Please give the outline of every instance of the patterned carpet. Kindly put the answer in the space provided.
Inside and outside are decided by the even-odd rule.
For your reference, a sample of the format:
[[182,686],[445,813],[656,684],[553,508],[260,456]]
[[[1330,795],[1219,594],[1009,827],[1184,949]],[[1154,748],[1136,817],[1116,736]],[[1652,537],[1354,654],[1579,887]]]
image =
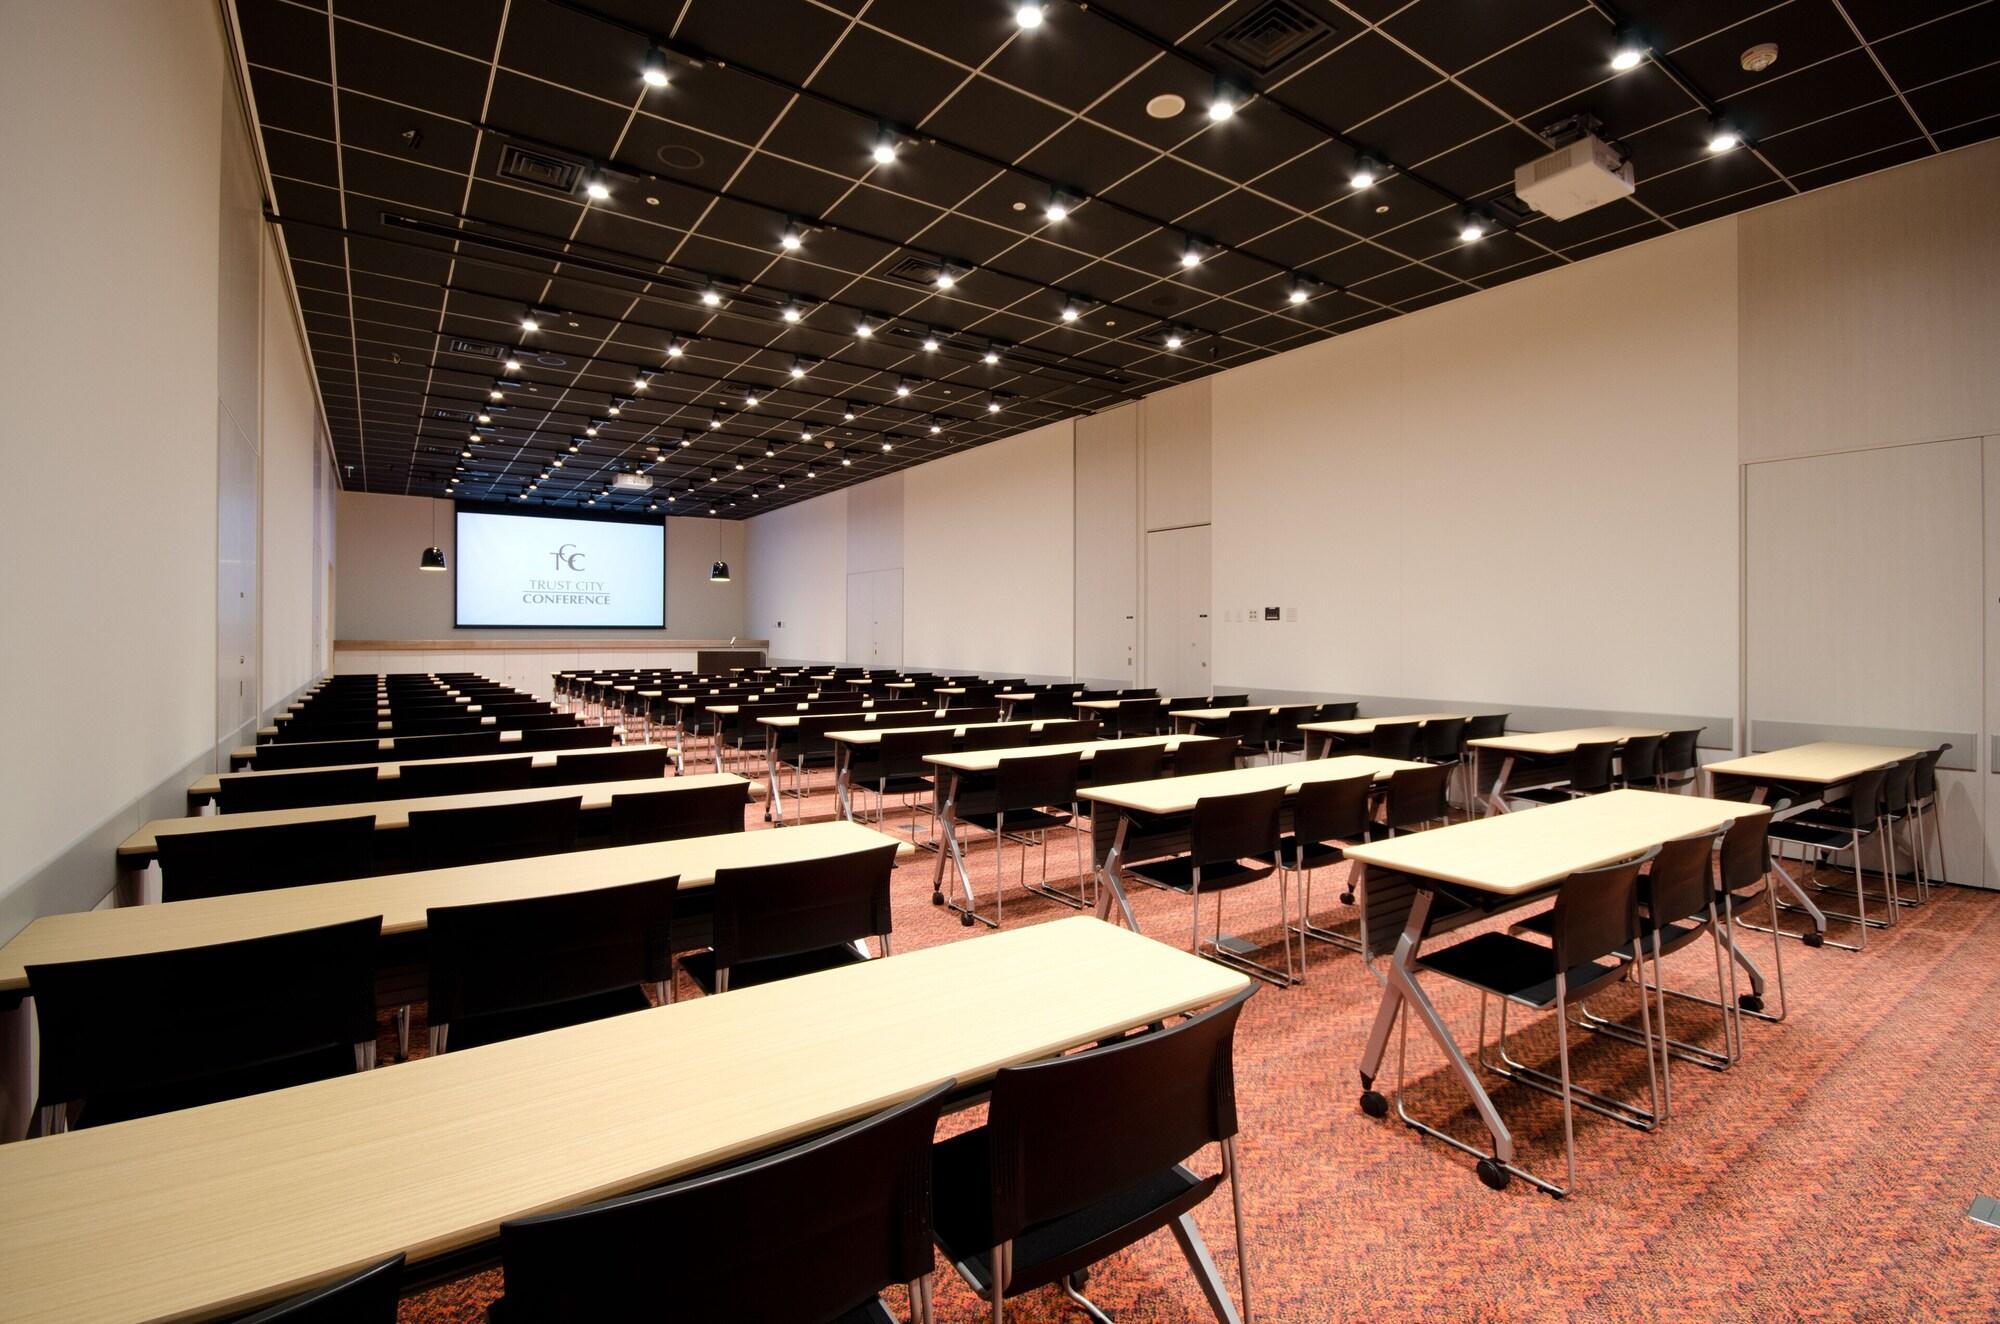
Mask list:
[[[1467,1157],[1358,1110],[1356,1066],[1380,989],[1358,957],[1314,943],[1304,986],[1258,991],[1238,1031],[1237,1058],[1255,1317],[1268,1321],[1397,1320],[1565,1321],[2000,1320],[2000,1233],[1965,1218],[1972,1197],[2000,1190],[2000,895],[1946,887],[1892,930],[1872,932],[1865,954],[1785,944],[1789,1021],[1745,1021],[1746,1058],[1724,1074],[1675,1063],[1672,1120],[1654,1135],[1578,1112],[1578,1191],[1558,1202],[1517,1181],[1498,1194],[1479,1184]],[[1161,1233],[1098,1268],[1088,1293],[1121,1321],[1172,1324],[1212,1319],[1171,1238]],[[1502,1082],[1492,1093],[1517,1137],[1517,1161],[1560,1180],[1563,1165],[1559,1103]],[[898,869],[895,919],[898,950],[965,940],[974,933],[928,903],[934,856],[921,854]],[[1410,1036],[1411,1111],[1468,1139],[1484,1134],[1420,1028]],[[1646,1073],[1640,1049],[1583,1034],[1572,1039],[1577,1082],[1643,1100]],[[400,1318],[430,1324],[480,1320],[500,1281],[490,1272],[405,1300]],[[1229,894],[1227,928],[1276,942],[1276,892],[1265,886]],[[1141,888],[1133,899],[1143,930],[1157,936],[1187,933],[1187,899]],[[1233,1290],[1235,1249],[1225,1191],[1197,1216]],[[1699,942],[1666,962],[1671,987],[1713,992],[1712,950]],[[949,1266],[938,1266],[938,1319],[958,1323],[987,1315]],[[1552,1020],[1510,1024],[1510,1051],[1555,1070]],[[1082,1320],[1051,1288],[1009,1303],[1010,1320]],[[1477,998],[1446,986],[1432,997],[1469,1048],[1477,1025]],[[1074,913],[1021,891],[1012,879],[1006,905],[1009,927]],[[1714,1012],[1682,1003],[1669,1011],[1675,1037],[1717,1043]],[[1315,918],[1339,918],[1337,868],[1315,878]],[[991,846],[977,832],[968,856],[987,906],[993,871]],[[1072,844],[1058,836],[1047,853],[1052,876],[1069,875]],[[1593,1005],[1609,1016],[1632,1010],[1637,998],[1622,990]],[[1770,939],[1751,933],[1744,947],[1769,970]],[[806,818],[832,816],[830,795],[809,800]]]

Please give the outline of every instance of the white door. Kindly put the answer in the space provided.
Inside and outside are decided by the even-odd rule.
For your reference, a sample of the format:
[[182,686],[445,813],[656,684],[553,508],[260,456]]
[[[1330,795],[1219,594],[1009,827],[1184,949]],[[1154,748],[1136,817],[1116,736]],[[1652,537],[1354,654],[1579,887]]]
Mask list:
[[903,622],[903,571],[899,568],[852,573],[847,578],[847,663],[877,669],[892,669],[902,666]]
[[1147,533],[1145,613],[1146,658],[1144,682],[1167,694],[1189,695],[1210,692],[1209,547],[1211,530],[1205,525]]

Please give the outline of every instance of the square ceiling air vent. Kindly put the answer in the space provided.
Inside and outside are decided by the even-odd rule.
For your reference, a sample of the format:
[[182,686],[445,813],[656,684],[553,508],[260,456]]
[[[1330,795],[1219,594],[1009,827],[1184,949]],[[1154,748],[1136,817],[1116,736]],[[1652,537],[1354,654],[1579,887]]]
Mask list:
[[453,337],[446,341],[445,352],[452,354],[472,356],[498,360],[505,354],[503,347],[494,343],[459,337]]
[[501,148],[496,173],[500,178],[566,194],[575,192],[584,167],[581,162],[551,153],[523,147],[513,143],[504,143]]
[[473,416],[469,411],[438,407],[434,407],[430,416],[437,419],[455,422],[469,422]]
[[1332,36],[1334,28],[1294,0],[1269,0],[1209,41],[1212,49],[1260,77],[1271,75],[1289,62],[1315,48]]
[[918,255],[908,255],[889,268],[886,274],[891,278],[914,285],[934,289],[937,277],[947,264],[939,260]]

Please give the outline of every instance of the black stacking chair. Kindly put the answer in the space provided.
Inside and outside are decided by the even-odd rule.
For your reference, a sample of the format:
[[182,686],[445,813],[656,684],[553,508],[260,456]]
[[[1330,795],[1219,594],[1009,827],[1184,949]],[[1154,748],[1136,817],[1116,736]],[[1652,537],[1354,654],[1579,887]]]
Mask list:
[[[1658,773],[1653,789],[1665,791],[1677,791],[1696,783],[1699,768],[1698,741],[1706,727],[1667,732],[1660,747]],[[1635,784],[1628,778],[1628,785]]]
[[381,920],[376,917],[215,945],[26,967],[37,1019],[39,1050],[38,1120],[41,1133],[133,1119],[347,1074],[373,1065],[376,1034],[375,970]]
[[1206,739],[1183,739],[1175,746],[1172,756],[1174,777],[1230,770],[1235,767],[1239,746],[1235,736],[1220,736]]
[[572,726],[523,729],[516,748],[523,752],[539,752],[608,747],[614,744],[615,728],[604,725]]
[[578,724],[575,715],[537,711],[508,710],[497,713],[495,725],[498,729],[528,731],[575,729]]
[[1430,765],[1418,768],[1400,769],[1390,774],[1383,797],[1381,827],[1390,835],[1419,830],[1430,825],[1444,825],[1449,821],[1447,796],[1451,767],[1447,765]]
[[[1758,982],[1750,992],[1735,995],[1734,1000],[1738,1010],[1739,1056],[1741,1052],[1740,1026],[1742,1014],[1772,1022],[1783,1022],[1787,1013],[1782,962],[1783,944],[1779,927],[1776,889],[1771,880],[1769,829],[1776,816],[1789,806],[1790,801],[1780,798],[1771,803],[1769,813],[1748,813],[1735,820],[1724,833],[1720,848],[1716,897],[1722,908],[1726,938],[1732,958],[1732,982],[1736,965],[1742,965]],[[1737,910],[1754,902],[1761,893],[1766,905],[1773,952],[1773,981],[1776,987],[1777,1011],[1767,1011],[1761,988],[1769,986],[1741,952],[1735,940],[1737,929],[1753,927],[1737,923]],[[1683,992],[1670,995],[1698,1002],[1706,1000]]]
[[[1080,812],[1077,793],[1081,756],[1078,751],[1002,758],[998,763],[992,779],[992,808],[957,813],[959,823],[981,828],[993,836],[995,848],[995,927],[1004,922],[1004,844],[1010,836],[1020,845],[1022,884],[1025,890],[1079,909],[1093,900],[1087,893],[1090,874],[1085,864],[1083,834],[1074,828]],[[1047,882],[1047,833],[1062,826],[1072,828],[1079,891],[1070,893]],[[1025,848],[1032,843],[1042,846],[1041,884],[1027,884],[1025,878]]]
[[1468,718],[1464,735],[1466,740],[1497,738],[1505,734],[1507,721],[1511,713],[1474,715]]
[[[1302,781],[1292,807],[1293,831],[1280,839],[1279,856],[1282,866],[1301,875],[1301,901],[1299,931],[1301,935],[1301,969],[1304,965],[1304,937],[1311,937],[1353,948],[1353,941],[1312,923],[1311,884],[1314,870],[1345,860],[1344,847],[1370,839],[1375,826],[1372,814],[1373,776],[1365,773],[1354,777]],[[1351,888],[1344,899],[1352,904]]]
[[[949,710],[949,715],[945,720],[958,724],[981,723],[991,723],[1001,721],[1000,709],[996,706],[970,707]],[[933,710],[926,706],[918,710],[928,721]],[[890,711],[878,707],[878,711]]]
[[[393,738],[389,753],[377,755],[378,759],[401,761],[497,754],[510,751],[503,748],[497,728],[466,733]],[[513,747],[520,752],[528,752],[526,743]]]
[[964,734],[957,742],[959,748],[965,750],[985,750],[1024,747],[1029,743],[1032,732],[1030,724],[1011,724],[999,726],[973,726],[966,728]]
[[1308,745],[1305,733],[1300,730],[1301,722],[1318,719],[1318,704],[1280,706],[1272,716],[1267,747],[1274,758],[1291,753],[1305,754]]
[[[1515,1173],[1558,1198],[1575,1188],[1574,1106],[1581,1105],[1643,1130],[1653,1129],[1660,1115],[1658,1072],[1652,1042],[1653,1024],[1647,981],[1639,979],[1641,1038],[1646,1050],[1650,1103],[1646,1108],[1574,1085],[1571,1079],[1567,1008],[1622,979],[1639,957],[1638,871],[1656,853],[1657,847],[1634,859],[1569,875],[1558,885],[1548,947],[1507,933],[1489,931],[1415,958],[1417,969],[1468,985],[1481,993],[1479,1063],[1500,1076],[1563,1099],[1566,1173],[1560,1186],[1512,1163],[1506,1163],[1410,1115],[1404,1107],[1401,1053],[1399,1057],[1398,1111],[1407,1125],[1479,1157],[1479,1177],[1497,1190]],[[1505,1045],[1508,1006],[1554,1012],[1561,1076],[1553,1077],[1508,1058]],[[1498,1059],[1488,1059],[1484,1040],[1487,998],[1500,1001]]]
[[[1454,774],[1465,768],[1467,718],[1435,718],[1423,724],[1416,736],[1414,756],[1420,761],[1449,768]],[[1474,797],[1468,778],[1464,802],[1469,814]]]
[[405,1256],[399,1255],[239,1320],[236,1324],[395,1324]]
[[1271,756],[1270,742],[1275,724],[1271,711],[1263,708],[1240,708],[1229,713],[1223,724],[1221,736],[1237,740],[1236,757],[1247,760],[1261,753],[1269,760]]
[[396,798],[415,798],[521,789],[531,786],[534,777],[532,756],[523,755],[518,757],[492,758],[472,762],[410,763],[402,765],[396,785]]
[[661,747],[646,747],[557,757],[553,774],[554,784],[574,784],[645,779],[665,776],[668,751]]
[[910,813],[910,835],[916,836],[916,816],[920,809],[928,813],[931,807],[927,799],[935,788],[932,765],[927,762],[927,756],[950,752],[955,741],[950,729],[884,731],[876,745],[854,747],[849,768],[850,797],[855,787],[873,786],[877,797],[876,824],[883,825],[886,814],[886,799],[890,794],[904,796]]
[[1619,753],[1618,785],[1656,790],[1661,783],[1664,735],[1633,736],[1625,742]]
[[248,766],[259,771],[292,770],[378,762],[396,756],[384,751],[378,738],[328,742],[305,742],[290,744],[265,742],[256,745]]
[[718,870],[711,889],[713,949],[681,957],[681,966],[704,992],[716,993],[870,960],[863,943],[872,936],[889,956],[892,927],[889,884],[899,846],[892,844],[822,859]]
[[[1155,744],[1139,746],[1115,746],[1093,750],[1091,759],[1084,767],[1089,785],[1102,786],[1157,779],[1161,774],[1164,756],[1164,746]],[[1182,747],[1205,743],[1201,741],[1184,741]]]
[[[1943,755],[1953,747],[1945,742],[1934,750],[1927,751],[1918,757],[1913,773],[1907,820],[1912,828],[1912,854],[1918,865],[1918,899],[1928,901],[1932,881],[1944,874],[1945,858],[1937,771]],[[1927,829],[1936,843],[1938,867],[1934,870],[1930,864],[1930,845],[1926,838]]]
[[1153,715],[1153,734],[1174,734],[1176,720],[1170,715],[1175,711],[1204,708],[1211,705],[1206,695],[1197,695],[1170,699],[1166,703],[1158,705],[1157,711]]
[[1248,706],[1249,701],[1247,693],[1234,693],[1232,694],[1215,694],[1197,702],[1195,706],[1213,708],[1232,708]]
[[1157,698],[1123,698],[1109,713],[1109,734],[1111,738],[1128,737],[1153,734],[1157,728],[1160,707]]
[[1033,730],[1029,741],[1030,745],[1049,745],[1084,742],[1097,739],[1101,731],[1100,725],[1092,719],[1057,719],[1039,723]]
[[432,1054],[487,1044],[649,1008],[646,986],[653,985],[662,1003],[671,1001],[671,932],[677,876],[658,880],[498,902],[434,908],[427,911],[429,985],[427,1011]]
[[1617,784],[1614,769],[1621,741],[1579,743],[1570,755],[1568,780],[1548,785],[1508,790],[1505,798],[1541,804],[1559,804],[1575,798],[1602,793],[1615,788]]
[[745,811],[749,803],[749,782],[739,782],[712,786],[677,788],[613,795],[611,802],[611,838],[616,844],[627,845],[737,832],[745,830]]
[[582,797],[578,796],[507,804],[409,812],[406,849],[414,869],[440,868],[560,853],[574,849]]
[[[1893,922],[1893,905],[1888,919],[1869,915],[1861,846],[1869,837],[1882,837],[1880,851],[1886,875],[1889,859],[1885,833],[1884,790],[1891,769],[1874,769],[1861,773],[1850,785],[1846,799],[1770,824],[1770,839],[1799,847],[1814,869],[1840,852],[1852,852],[1856,911],[1843,912],[1822,908],[1826,917],[1856,924],[1856,942],[1848,944],[1824,940],[1823,945],[1858,951],[1865,950],[1867,932],[1870,927],[1884,927]],[[1772,866],[1796,884],[1782,863],[1775,859]],[[1808,929],[1808,942],[1819,934]]]
[[1075,687],[1065,685],[1037,690],[1027,713],[1021,715],[1035,719],[1054,718],[1067,718],[1072,716],[1074,701],[1071,697]]
[[[1280,812],[1285,788],[1275,787],[1255,791],[1197,798],[1189,823],[1189,847],[1185,854],[1127,866],[1123,871],[1157,886],[1187,894],[1193,905],[1190,950],[1282,986],[1300,982],[1290,940],[1294,928],[1288,910],[1287,872],[1280,867]],[[1239,943],[1222,942],[1220,894],[1273,876],[1278,875],[1280,931],[1286,967],[1281,971],[1250,958]],[[1216,897],[1216,939],[1205,944],[1201,935],[1200,904],[1204,887]]]
[[223,777],[215,800],[222,814],[373,801],[384,797],[378,790],[378,775],[373,764],[320,771],[271,773],[253,776]]
[[1358,701],[1336,701],[1321,704],[1314,716],[1314,721],[1341,721],[1354,720],[1358,715]]
[[1367,753],[1375,757],[1409,760],[1414,757],[1416,739],[1421,728],[1421,722],[1378,722],[1369,735]]
[[[1001,1069],[993,1079],[986,1124],[939,1143],[934,1150],[936,1240],[946,1259],[988,1304],[994,1324],[1005,1320],[1005,1300],[1051,1285],[1096,1320],[1109,1318],[1078,1291],[1092,1266],[1161,1229],[1171,1230],[1218,1318],[1234,1318],[1227,1291],[1193,1217],[1194,1210],[1228,1180],[1234,1209],[1242,1319],[1252,1319],[1248,1246],[1244,1233],[1232,1045],[1237,1020],[1254,984],[1218,1006],[1179,1024],[1041,1063]],[[1220,1167],[1210,1175],[1197,1175],[1189,1163],[1211,1143],[1220,1146]]]
[[490,1324],[545,1324],[549,1321],[657,1319],[670,1297],[672,1318],[738,1324],[872,1324],[893,1319],[878,1294],[894,1282],[907,1285],[913,1322],[932,1324],[931,1146],[942,1102],[957,1086],[949,1079],[920,1096],[822,1137],[709,1174],[566,1211],[502,1223],[499,1241],[506,1293],[488,1308]]
[[298,823],[161,834],[156,838],[156,853],[162,873],[162,900],[171,902],[367,877],[375,873],[375,820],[372,814]]

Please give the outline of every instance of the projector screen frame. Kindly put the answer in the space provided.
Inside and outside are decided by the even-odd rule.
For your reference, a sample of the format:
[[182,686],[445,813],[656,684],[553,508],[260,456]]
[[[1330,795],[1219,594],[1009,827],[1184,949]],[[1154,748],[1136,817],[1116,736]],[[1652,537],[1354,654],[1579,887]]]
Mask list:
[[[666,515],[613,511],[586,511],[541,505],[530,506],[454,499],[452,513],[452,550],[450,564],[454,629],[471,629],[512,631],[599,632],[613,631],[663,633],[667,632],[667,561]],[[458,578],[462,564],[458,536],[459,513],[499,516],[573,520],[581,522],[654,526],[661,530],[660,625],[515,624],[465,623],[459,619]]]

